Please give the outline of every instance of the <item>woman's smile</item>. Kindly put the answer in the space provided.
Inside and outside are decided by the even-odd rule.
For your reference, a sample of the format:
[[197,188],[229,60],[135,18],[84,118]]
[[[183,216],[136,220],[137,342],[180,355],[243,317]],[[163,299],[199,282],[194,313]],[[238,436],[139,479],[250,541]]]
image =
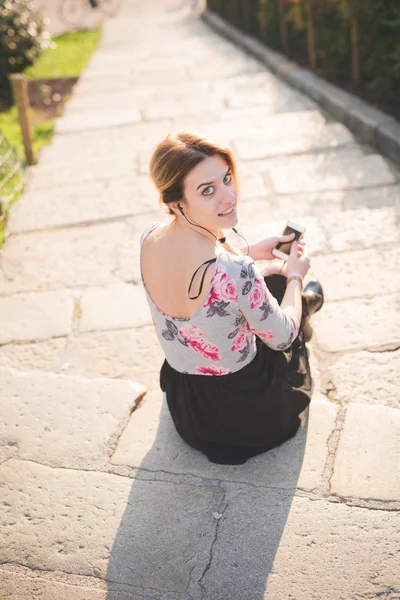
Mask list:
[[230,208],[231,209],[226,209],[223,213],[219,213],[219,215],[217,216],[224,217],[229,217],[233,215],[235,211],[236,207],[235,205]]

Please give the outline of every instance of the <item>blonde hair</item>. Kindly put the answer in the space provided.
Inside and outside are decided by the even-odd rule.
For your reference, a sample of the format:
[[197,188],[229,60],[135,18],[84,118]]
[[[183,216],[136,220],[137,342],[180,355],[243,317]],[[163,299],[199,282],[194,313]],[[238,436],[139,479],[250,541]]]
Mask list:
[[[184,181],[189,172],[208,157],[218,155],[226,161],[231,171],[233,180],[237,185],[237,169],[235,160],[231,150],[213,141],[193,133],[183,131],[176,134],[170,134],[156,146],[150,161],[150,177],[160,193],[159,201],[160,206],[179,201],[184,200]],[[168,214],[175,215],[174,211],[168,207]]]

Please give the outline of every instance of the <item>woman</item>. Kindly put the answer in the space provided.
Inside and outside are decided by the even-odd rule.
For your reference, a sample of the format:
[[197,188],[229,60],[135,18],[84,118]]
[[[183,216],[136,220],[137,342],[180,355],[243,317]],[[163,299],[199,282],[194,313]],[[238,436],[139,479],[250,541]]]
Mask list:
[[[157,335],[166,357],[160,371],[160,387],[165,392],[169,409],[177,431],[187,443],[205,453],[211,462],[222,464],[242,464],[249,458],[277,446],[295,435],[301,422],[298,416],[309,404],[311,397],[311,377],[305,344],[305,332],[310,314],[323,306],[323,292],[317,281],[311,282],[302,295],[302,281],[310,266],[304,241],[294,242],[284,276],[271,269],[268,275],[261,274],[253,261],[274,258],[271,252],[279,241],[293,241],[293,235],[272,237],[237,252],[225,240],[223,229],[233,228],[237,223],[237,176],[235,162],[230,150],[194,134],[181,132],[175,136],[169,136],[156,147],[150,163],[150,175],[160,194],[160,201],[174,218],[170,223],[154,222],[141,235],[141,275]],[[198,288],[197,296],[192,293],[193,285]]]

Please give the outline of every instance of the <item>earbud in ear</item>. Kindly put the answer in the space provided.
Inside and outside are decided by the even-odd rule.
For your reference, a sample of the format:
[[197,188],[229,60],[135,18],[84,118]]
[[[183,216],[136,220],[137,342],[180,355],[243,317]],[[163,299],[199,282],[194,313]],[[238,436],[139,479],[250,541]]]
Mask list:
[[183,210],[180,204],[178,204],[178,208],[182,215],[184,214],[183,211]]

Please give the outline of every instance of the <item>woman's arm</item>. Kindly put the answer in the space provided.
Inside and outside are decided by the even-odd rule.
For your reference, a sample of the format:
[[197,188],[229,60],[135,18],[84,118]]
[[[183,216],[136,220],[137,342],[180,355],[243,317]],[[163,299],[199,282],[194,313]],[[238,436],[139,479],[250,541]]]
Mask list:
[[254,262],[246,260],[242,266],[238,288],[238,302],[239,308],[246,320],[251,331],[260,337],[266,345],[275,350],[283,350],[289,347],[299,332],[301,316],[301,285],[297,282],[289,282],[281,307],[278,302],[270,293],[263,277],[256,267]]
[[[304,242],[293,242],[287,266],[287,270],[289,275],[285,293],[280,306],[277,301],[270,293],[265,282],[264,278],[255,265],[254,261],[243,260],[240,278],[244,282],[238,285],[238,301],[240,309],[247,321],[251,330],[261,338],[267,345],[276,350],[283,350],[289,347],[298,334],[302,315],[302,279],[309,270],[310,262],[305,250]],[[300,280],[290,278],[290,275],[300,275]]]

